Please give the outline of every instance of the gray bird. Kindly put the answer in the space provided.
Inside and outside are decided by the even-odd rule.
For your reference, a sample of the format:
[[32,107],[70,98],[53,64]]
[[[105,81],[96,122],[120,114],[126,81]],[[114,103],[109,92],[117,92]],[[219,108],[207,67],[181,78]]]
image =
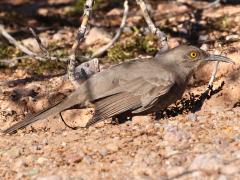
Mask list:
[[234,63],[229,58],[218,55],[212,55],[196,47],[187,45],[183,45],[169,50],[154,58],[134,60],[117,65],[110,68],[105,71],[95,74],[83,83],[75,91],[62,101],[36,114],[31,117],[17,123],[4,131],[4,133],[13,133],[17,130],[37,121],[71,108],[76,105],[80,105],[82,109],[90,105],[94,105],[95,111],[93,118],[88,121],[86,128],[102,120],[113,117],[118,117],[131,114],[131,116],[138,115],[142,115],[155,112],[165,108],[177,100],[181,98],[186,88],[189,79],[195,70],[196,70],[208,61],[220,61],[230,63]]

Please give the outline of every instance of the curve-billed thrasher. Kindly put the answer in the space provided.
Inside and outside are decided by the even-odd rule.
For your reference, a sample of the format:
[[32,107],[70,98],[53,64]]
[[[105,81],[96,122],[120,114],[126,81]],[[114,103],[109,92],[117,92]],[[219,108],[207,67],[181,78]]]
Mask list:
[[92,119],[90,119],[86,126],[87,127],[106,118],[121,116],[125,114],[140,115],[151,113],[167,107],[172,103],[181,98],[186,88],[187,83],[193,72],[208,61],[215,61],[232,62],[229,58],[217,55],[211,55],[204,51],[194,46],[182,45],[166,52],[156,57],[143,60],[140,59],[127,62],[114,66],[104,71],[94,75],[87,80],[77,89],[70,95],[62,101],[42,111],[31,117],[17,123],[3,132],[6,133],[12,133],[19,129],[24,127],[38,120],[47,118],[49,116],[59,113],[76,105],[83,107],[93,104],[95,108],[95,113]]

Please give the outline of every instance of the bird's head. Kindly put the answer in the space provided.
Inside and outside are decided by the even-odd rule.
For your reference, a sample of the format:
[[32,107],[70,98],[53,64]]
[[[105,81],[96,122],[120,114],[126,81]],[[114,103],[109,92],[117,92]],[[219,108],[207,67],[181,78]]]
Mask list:
[[[217,55],[209,54],[209,53],[194,46],[188,45],[181,45],[166,52],[161,55],[157,56],[157,58],[163,56],[163,57],[159,59],[164,59],[165,63],[176,66],[180,67],[180,68],[188,73],[192,72],[200,67],[210,61],[216,61],[230,63],[234,63],[230,58],[219,55]],[[165,59],[164,57],[165,55]],[[166,62],[165,60],[166,58]]]

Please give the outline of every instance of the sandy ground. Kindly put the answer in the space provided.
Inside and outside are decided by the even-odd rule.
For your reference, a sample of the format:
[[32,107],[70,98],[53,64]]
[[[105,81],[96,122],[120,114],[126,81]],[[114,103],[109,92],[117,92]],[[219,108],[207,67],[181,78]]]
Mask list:
[[[186,113],[173,117],[157,119],[153,116],[134,117],[132,121],[128,121],[122,124],[116,125],[109,124],[109,120],[86,129],[72,130],[65,127],[58,116],[54,116],[46,120],[41,121],[13,135],[1,135],[0,142],[0,176],[6,179],[19,179],[23,178],[30,179],[100,179],[170,179],[178,178],[183,179],[190,179],[199,177],[213,179],[223,178],[240,179],[240,122],[240,109],[239,105],[240,95],[240,70],[235,71],[220,79],[214,84],[217,88],[223,80],[225,84],[221,90],[204,102],[201,110],[195,113]],[[58,97],[67,92],[68,82],[62,85],[61,78],[57,77],[49,80],[28,83],[19,87],[3,87],[0,106],[1,110],[0,119],[3,129],[23,118],[28,110],[37,111],[47,106],[51,103],[50,97]],[[64,113],[65,119],[72,125],[79,125],[83,126],[92,114],[91,109],[85,110],[70,110]],[[189,99],[188,92],[200,95],[205,89],[206,85],[195,87],[190,87],[184,96]],[[1,78],[8,78],[2,73]],[[13,73],[13,80],[17,73]],[[59,93],[54,93],[57,88]]]
[[[49,180],[92,179],[139,179],[143,180],[154,179],[216,179],[220,180],[235,179],[240,179],[240,64],[239,41],[218,49],[219,51],[223,49],[227,56],[232,58],[236,63],[235,65],[221,65],[214,87],[216,90],[224,80],[224,85],[209,98],[205,100],[200,110],[194,113],[188,111],[189,93],[194,93],[196,98],[205,91],[213,63],[196,73],[195,79],[191,81],[182,101],[177,104],[177,108],[172,107],[168,112],[183,109],[183,113],[176,116],[166,115],[162,118],[157,118],[153,115],[134,117],[131,121],[127,121],[121,124],[113,125],[107,120],[87,129],[72,130],[64,126],[57,114],[45,120],[40,121],[25,129],[19,131],[13,135],[0,135],[0,179],[26,179]],[[14,71],[8,70],[0,71],[0,82],[10,82],[0,86],[0,122],[2,130],[19,121],[28,115],[46,107],[70,93],[73,88],[70,83],[59,77],[37,79],[31,79],[27,71],[23,69],[18,69]],[[69,110],[63,114],[67,122],[73,126],[79,125],[83,127],[92,114],[92,108],[82,110]],[[223,8],[218,8],[214,13],[206,11],[204,15],[209,17],[240,12],[240,6],[229,5]],[[169,45],[176,46],[178,38],[172,37]],[[159,12],[166,8],[159,6]],[[239,16],[233,16],[232,19],[239,18]],[[184,12],[185,8],[179,9]],[[232,51],[233,46],[236,50]]]

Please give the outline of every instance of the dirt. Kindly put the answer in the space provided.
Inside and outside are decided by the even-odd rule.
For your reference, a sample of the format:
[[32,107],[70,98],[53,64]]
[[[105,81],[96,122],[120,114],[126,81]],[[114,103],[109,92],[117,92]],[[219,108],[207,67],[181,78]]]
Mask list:
[[[213,89],[216,90],[200,105],[197,99],[206,90],[213,64],[208,65],[196,73],[184,95],[183,100],[172,106],[162,114],[157,116],[153,115],[134,117],[133,119],[120,124],[111,124],[109,119],[86,129],[73,130],[65,126],[57,114],[47,119],[38,122],[12,135],[0,135],[0,179],[27,179],[50,180],[91,179],[216,179],[220,180],[231,179],[240,179],[240,60],[239,41],[223,43],[219,46],[214,42],[207,42],[210,52],[216,51],[223,52],[235,61],[235,65],[221,64]],[[14,69],[1,69],[0,74],[0,82],[4,82],[0,87],[0,115],[1,131],[27,116],[42,109],[63,98],[73,90],[71,83],[61,77],[38,76],[31,74],[28,69],[18,68]],[[234,28],[225,31],[209,30],[209,40],[219,42],[223,33],[240,35],[235,29],[240,29],[239,17],[240,5],[225,4],[212,11],[208,10],[203,16],[203,24],[207,22],[208,18],[217,18],[221,16],[227,16],[229,22],[235,22]],[[80,110],[69,110],[63,113],[64,119],[72,126],[84,126],[93,113],[93,109],[84,109]],[[174,19],[167,23],[177,27],[177,22],[182,18],[189,18],[180,14],[190,9],[183,5],[181,9],[172,15]],[[185,37],[177,37],[172,32],[169,43],[171,47],[186,41]],[[164,6],[171,7],[172,6],[159,4],[156,8],[171,14]],[[157,12],[155,19],[159,19],[165,12]],[[193,93],[195,97],[194,102],[190,101],[189,93]],[[49,34],[45,32],[42,37],[48,38]],[[135,17],[131,14],[130,20]],[[177,8],[175,4],[172,8]]]

